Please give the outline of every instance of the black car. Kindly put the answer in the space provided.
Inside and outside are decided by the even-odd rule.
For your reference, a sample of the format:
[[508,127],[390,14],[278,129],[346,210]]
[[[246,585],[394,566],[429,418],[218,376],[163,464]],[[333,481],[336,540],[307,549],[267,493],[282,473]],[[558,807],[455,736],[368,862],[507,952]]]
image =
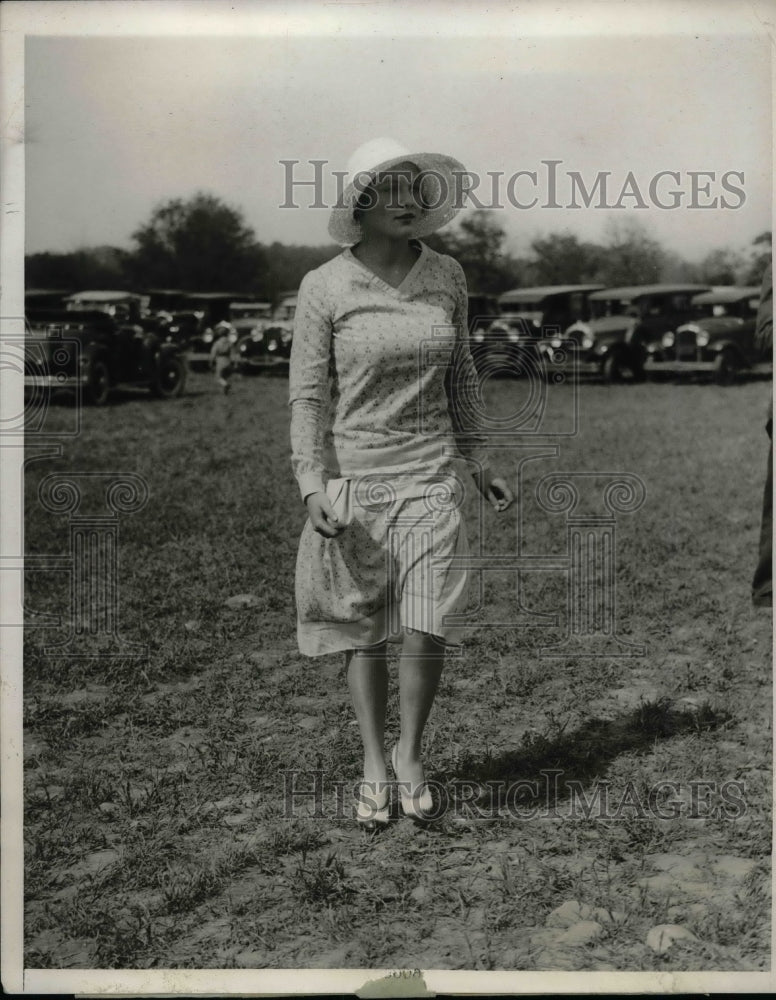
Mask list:
[[80,291],[68,296],[64,301],[64,308],[69,311],[98,311],[103,312],[110,316],[118,323],[136,323],[140,322],[145,312],[148,297],[131,292],[123,291],[97,290],[93,291]]
[[205,332],[204,313],[200,311],[175,311],[173,312],[163,312],[156,315],[155,320],[155,328],[165,341],[173,342],[184,348],[191,349],[191,344]]
[[237,363],[240,370],[245,373],[265,371],[273,369],[284,371],[289,366],[293,331],[293,324],[297,298],[295,294],[288,294],[283,297],[269,318],[262,318],[262,314],[268,311],[267,303],[254,303],[251,311],[253,315],[250,321],[250,328],[237,342]]
[[469,336],[478,331],[487,329],[490,325],[500,314],[498,299],[495,295],[473,292],[468,294],[468,313],[467,317]]
[[496,374],[528,375],[543,372],[541,344],[543,340],[559,336],[574,320],[585,319],[589,316],[588,298],[591,292],[602,288],[602,284],[576,284],[570,285],[536,286],[512,290],[502,294],[496,301],[496,316],[486,328],[481,327],[471,335],[471,350],[478,370],[484,374]]
[[121,324],[103,311],[28,311],[26,320],[24,373],[26,389],[75,389],[82,393],[85,400],[95,405],[105,405],[112,389],[119,384],[146,387],[159,397],[172,398],[182,394],[186,380],[186,367],[178,344],[164,342],[156,333],[145,330],[140,324]]
[[575,366],[577,371],[599,374],[607,382],[643,380],[648,356],[661,348],[663,335],[692,317],[692,300],[695,295],[708,290],[709,286],[694,284],[654,284],[601,289],[589,295],[590,319],[573,323],[563,334],[544,339],[541,348],[554,363]]
[[754,336],[760,295],[760,288],[745,286],[725,286],[695,296],[692,301],[693,318],[663,336],[660,351],[656,350],[649,360],[648,371],[684,374],[710,372],[719,384],[731,384],[742,370],[766,372],[772,371],[772,358],[770,349],[763,350],[756,345]]

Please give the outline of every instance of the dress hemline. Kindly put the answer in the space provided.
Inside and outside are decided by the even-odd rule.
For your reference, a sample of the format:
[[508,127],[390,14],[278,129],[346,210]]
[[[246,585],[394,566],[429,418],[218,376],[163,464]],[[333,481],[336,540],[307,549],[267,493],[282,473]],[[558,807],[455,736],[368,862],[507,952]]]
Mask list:
[[[345,652],[352,649],[366,648],[386,642],[392,644],[400,644],[404,637],[404,631],[396,632],[390,631],[385,620],[385,616],[381,615],[376,619],[366,619],[360,622],[297,622],[297,634],[299,653],[310,658]],[[425,633],[433,636],[447,646],[462,646],[465,626],[453,626],[445,630],[445,635],[434,632]]]

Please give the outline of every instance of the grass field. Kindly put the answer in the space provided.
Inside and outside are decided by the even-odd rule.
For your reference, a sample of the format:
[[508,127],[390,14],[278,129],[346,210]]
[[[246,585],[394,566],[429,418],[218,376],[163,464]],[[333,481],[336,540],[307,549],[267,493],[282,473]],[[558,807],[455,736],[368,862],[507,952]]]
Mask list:
[[[359,777],[360,747],[339,657],[305,660],[296,650],[293,593],[296,547],[304,516],[288,461],[287,381],[282,377],[241,379],[224,398],[208,375],[192,375],[186,396],[166,403],[126,392],[106,408],[83,410],[81,432],[58,457],[29,463],[26,478],[26,546],[28,553],[68,555],[68,517],[42,508],[37,487],[51,473],[135,473],[147,482],[150,497],[141,511],[119,517],[118,629],[122,639],[146,645],[146,656],[43,655],[43,647],[64,638],[66,629],[28,627],[25,637],[25,966],[35,968],[328,968],[764,970],[770,948],[771,618],[750,604],[767,446],[763,425],[771,384],[580,386],[579,434],[554,440],[559,452],[521,466],[521,554],[563,554],[566,543],[566,515],[545,511],[534,499],[535,484],[548,472],[633,473],[647,488],[643,507],[617,517],[617,630],[624,640],[646,646],[645,656],[545,657],[539,652],[565,634],[565,581],[559,570],[526,574],[519,603],[514,572],[486,573],[483,604],[461,655],[450,657],[427,733],[428,772],[454,805],[435,828],[423,830],[400,818],[375,839],[360,833],[351,817],[348,790]],[[465,511],[472,545],[494,554],[516,551],[516,512],[499,519],[470,500]],[[68,582],[61,572],[28,573],[27,607],[70,619]],[[487,391],[493,413],[510,413],[521,384],[500,380]],[[691,933],[662,952],[646,943],[651,927],[677,924]],[[572,390],[558,386],[547,427],[563,430]],[[497,465],[512,479],[533,438],[502,452]],[[572,808],[582,792],[592,802],[605,781],[610,808],[602,815]],[[97,477],[85,477],[82,515],[102,511]],[[301,790],[320,782],[321,798],[298,798],[289,817],[286,793],[293,779]],[[111,653],[107,639],[86,635],[76,651]],[[47,414],[51,427],[71,421],[73,408],[61,402]],[[558,625],[538,624],[531,612],[559,612]],[[395,686],[389,708],[389,733],[397,732]],[[229,607],[228,597],[254,594],[248,607]],[[523,782],[511,805],[499,788]]]

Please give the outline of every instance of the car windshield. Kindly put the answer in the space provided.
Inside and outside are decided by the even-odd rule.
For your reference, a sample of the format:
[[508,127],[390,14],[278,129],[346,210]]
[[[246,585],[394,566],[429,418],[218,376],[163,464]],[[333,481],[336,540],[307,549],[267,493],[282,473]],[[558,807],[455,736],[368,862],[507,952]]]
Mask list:
[[519,320],[521,319],[528,320],[540,326],[544,313],[542,309],[535,304],[528,303],[526,304],[521,304],[519,308],[509,310],[509,312],[502,317],[505,322],[514,319]]
[[593,318],[601,318],[609,316],[616,316],[639,315],[638,309],[630,299],[601,299],[591,301],[591,311]]
[[232,318],[237,320],[246,319],[255,319],[266,318],[269,314],[269,308],[264,306],[255,306],[233,307],[230,309]]
[[704,303],[695,303],[692,307],[693,315],[700,317],[730,317],[743,318],[755,316],[759,299],[754,299],[747,299],[730,302]]
[[703,318],[708,317],[718,317],[735,314],[736,304],[730,303],[708,303],[693,304],[692,311],[695,316]]

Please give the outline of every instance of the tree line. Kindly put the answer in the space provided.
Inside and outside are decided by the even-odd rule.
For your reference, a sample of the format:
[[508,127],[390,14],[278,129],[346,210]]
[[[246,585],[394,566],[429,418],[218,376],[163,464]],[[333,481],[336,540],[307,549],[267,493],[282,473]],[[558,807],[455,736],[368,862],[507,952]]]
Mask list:
[[[188,199],[172,199],[156,207],[148,220],[133,233],[130,249],[107,246],[82,249],[68,253],[36,253],[25,257],[25,281],[27,288],[68,290],[125,289],[129,290],[174,289],[191,292],[241,292],[274,302],[284,293],[296,289],[305,273],[339,253],[339,246],[306,246],[260,243],[239,210],[211,194],[199,193]],[[771,251],[771,233],[763,230],[745,250],[715,249],[695,264],[663,248],[633,217],[609,222],[602,243],[581,240],[571,232],[557,232],[533,238],[525,255],[510,254],[505,247],[506,233],[492,212],[480,209],[464,216],[457,224],[425,239],[432,248],[452,255],[461,262],[471,291],[496,294],[512,288],[554,284],[599,283],[610,286],[668,281],[701,283],[759,285]]]

